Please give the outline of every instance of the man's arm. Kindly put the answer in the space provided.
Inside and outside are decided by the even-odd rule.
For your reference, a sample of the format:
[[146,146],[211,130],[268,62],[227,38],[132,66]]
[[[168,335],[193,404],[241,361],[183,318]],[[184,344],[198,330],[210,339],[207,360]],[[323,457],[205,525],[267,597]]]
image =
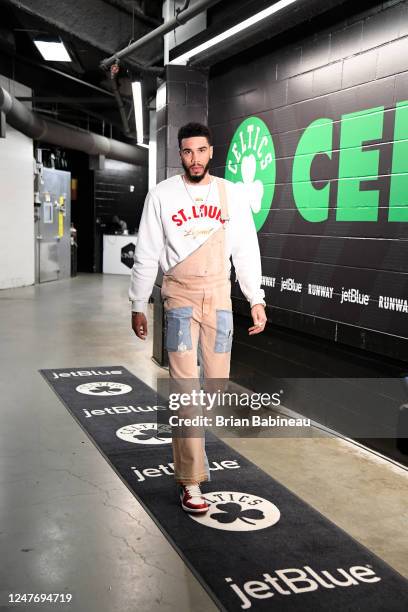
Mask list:
[[231,231],[231,249],[232,259],[241,290],[250,304],[254,326],[248,329],[250,335],[263,331],[267,319],[264,310],[264,291],[261,287],[262,275],[261,260],[258,239],[250,205],[238,186],[235,186],[235,199],[231,204],[234,208]]
[[147,334],[147,325],[146,318],[148,302],[157,276],[160,255],[164,246],[164,234],[160,214],[160,202],[149,192],[146,197],[139,228],[134,258],[134,264],[132,268],[129,291],[129,299],[132,303],[132,327],[139,338],[144,339]]

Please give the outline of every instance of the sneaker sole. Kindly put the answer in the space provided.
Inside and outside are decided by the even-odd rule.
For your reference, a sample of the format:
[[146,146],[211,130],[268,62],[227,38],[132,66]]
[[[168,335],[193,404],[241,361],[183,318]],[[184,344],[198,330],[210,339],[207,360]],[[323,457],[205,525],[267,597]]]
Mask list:
[[209,509],[209,505],[207,508],[201,509],[193,509],[187,506],[186,506],[181,502],[182,509],[187,512],[190,513],[198,514],[207,512]]

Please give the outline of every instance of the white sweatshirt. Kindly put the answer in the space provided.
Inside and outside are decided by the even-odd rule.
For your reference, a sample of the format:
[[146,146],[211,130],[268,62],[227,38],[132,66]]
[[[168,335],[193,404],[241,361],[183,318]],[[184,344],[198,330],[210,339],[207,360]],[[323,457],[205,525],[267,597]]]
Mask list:
[[[219,193],[214,176],[210,185],[186,185],[180,174],[159,183],[148,192],[144,205],[137,238],[129,292],[129,298],[132,303],[132,311],[147,313],[147,306],[157,275],[159,262],[164,274],[183,260],[205,242],[212,233],[221,227]],[[231,268],[230,259],[231,255],[241,290],[251,305],[263,302],[265,293],[261,288],[261,263],[258,239],[250,205],[241,187],[230,181],[225,180],[229,220],[225,231],[226,259],[226,268],[229,277]]]

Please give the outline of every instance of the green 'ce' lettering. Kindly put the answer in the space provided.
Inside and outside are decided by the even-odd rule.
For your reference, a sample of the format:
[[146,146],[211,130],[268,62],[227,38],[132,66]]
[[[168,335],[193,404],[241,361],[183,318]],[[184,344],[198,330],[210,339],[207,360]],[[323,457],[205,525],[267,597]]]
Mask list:
[[339,171],[339,177],[337,207],[337,221],[378,221],[379,190],[361,191],[360,186],[361,181],[377,180],[379,165],[379,150],[362,151],[362,142],[373,140],[378,140],[382,138],[384,114],[384,106],[354,113],[343,115],[341,125]]
[[404,101],[397,104],[395,117],[394,140],[391,183],[390,189],[389,210],[389,221],[404,222],[408,221],[408,102]]
[[327,220],[330,194],[330,182],[318,190],[312,183],[310,177],[311,167],[313,160],[317,154],[322,153],[326,155],[331,159],[332,155],[333,127],[333,120],[325,118],[320,118],[311,123],[304,132],[298,144],[293,164],[293,193],[295,202],[298,209],[304,219],[310,222],[319,222]]

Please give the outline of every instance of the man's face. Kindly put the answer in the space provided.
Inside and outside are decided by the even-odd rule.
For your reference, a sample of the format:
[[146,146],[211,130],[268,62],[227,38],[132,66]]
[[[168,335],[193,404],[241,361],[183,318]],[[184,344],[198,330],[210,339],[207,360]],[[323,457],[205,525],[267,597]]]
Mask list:
[[210,160],[213,154],[213,147],[209,145],[207,138],[203,136],[194,136],[196,137],[185,138],[181,140],[180,156],[183,167],[190,181],[198,183],[207,175]]

